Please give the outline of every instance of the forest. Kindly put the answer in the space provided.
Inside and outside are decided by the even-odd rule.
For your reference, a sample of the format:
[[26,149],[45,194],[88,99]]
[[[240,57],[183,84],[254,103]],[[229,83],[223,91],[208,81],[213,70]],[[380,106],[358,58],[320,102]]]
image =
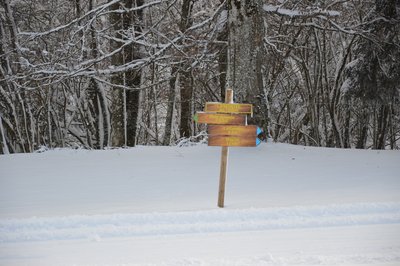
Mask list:
[[142,145],[186,145],[207,140],[205,126],[196,124],[193,120],[194,112],[203,110],[206,102],[224,102],[226,88],[234,89],[234,102],[254,104],[254,115],[248,123],[259,125],[263,130],[262,140],[311,146],[368,149],[400,149],[400,0],[104,0],[1,0],[0,5],[0,154],[33,152],[43,149],[68,148],[101,149]]

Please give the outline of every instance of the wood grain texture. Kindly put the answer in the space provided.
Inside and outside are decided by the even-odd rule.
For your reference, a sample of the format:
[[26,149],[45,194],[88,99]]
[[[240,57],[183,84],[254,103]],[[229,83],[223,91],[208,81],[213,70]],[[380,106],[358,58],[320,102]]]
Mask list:
[[254,125],[241,126],[231,125],[209,125],[208,128],[208,134],[210,135],[214,135],[235,136],[257,136],[258,128],[258,126]]
[[218,199],[218,207],[223,208],[224,206],[225,187],[227,175],[228,158],[229,148],[227,147],[222,147],[221,154],[220,174],[219,184]]
[[248,114],[252,115],[253,111],[253,109],[251,104],[226,103],[219,103],[207,102],[205,106],[205,112],[223,113],[242,114]]
[[[225,187],[227,176],[227,170],[228,160],[229,148],[227,147],[222,147],[221,152],[220,174],[219,183],[218,200],[218,204],[217,202],[218,207],[223,208],[224,206],[225,191]],[[233,103],[233,90],[231,89],[227,89],[225,95],[225,103]],[[246,118],[244,115],[244,123],[243,125],[247,124]]]
[[210,135],[208,139],[208,146],[212,146],[231,147],[256,147],[259,143],[259,142],[256,136],[216,136]]
[[215,125],[245,125],[247,120],[245,115],[235,114],[221,114],[213,113],[197,112],[195,116],[195,120],[197,123],[201,123]]

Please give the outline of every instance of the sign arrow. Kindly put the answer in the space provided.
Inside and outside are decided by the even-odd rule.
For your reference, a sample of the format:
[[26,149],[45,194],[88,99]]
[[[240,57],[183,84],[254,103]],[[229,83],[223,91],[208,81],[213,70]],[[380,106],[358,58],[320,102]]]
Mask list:
[[257,134],[257,136],[263,132],[263,130],[261,128],[257,127],[256,136]]

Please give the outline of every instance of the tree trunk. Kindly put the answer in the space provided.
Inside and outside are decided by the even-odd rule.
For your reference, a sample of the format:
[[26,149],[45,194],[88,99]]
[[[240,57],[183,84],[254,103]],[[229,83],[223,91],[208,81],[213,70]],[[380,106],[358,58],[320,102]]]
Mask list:
[[169,85],[169,91],[167,107],[167,112],[166,116],[165,129],[163,141],[163,145],[167,146],[170,145],[172,132],[173,124],[173,120],[176,103],[176,89],[177,73],[177,69],[176,67],[172,67],[171,80],[170,78]]
[[269,116],[267,93],[263,78],[263,71],[265,54],[263,40],[265,32],[262,10],[263,0],[254,0],[242,1],[228,0],[228,30],[229,34],[228,41],[228,62],[227,85],[235,91],[236,98],[235,102],[246,102],[254,104],[254,115],[250,122],[254,123],[263,128],[266,133],[268,132]]
[[344,133],[343,139],[344,147],[345,148],[351,148],[350,139],[350,125],[351,115],[349,103],[349,102],[348,98],[346,101],[346,105],[345,110],[346,108],[345,115]]
[[192,132],[192,103],[193,89],[191,79],[191,75],[190,71],[182,71],[180,77],[179,81],[180,87],[181,105],[181,109],[180,132],[180,138],[184,137],[187,138],[191,136]]
[[[133,90],[126,90],[126,110],[127,114],[126,118],[127,128],[127,146],[133,147],[136,146],[136,138],[138,131],[138,123],[140,103],[140,90],[137,89]],[[142,33],[142,29],[139,25],[143,20],[143,9],[138,10],[133,13],[128,13],[124,19],[124,29],[128,30],[131,25],[134,24],[134,37],[138,37]],[[141,83],[141,70],[130,70],[126,75],[126,86],[133,88],[139,88]],[[126,53],[126,57],[125,61],[130,62],[140,58],[139,47],[136,45],[130,45],[127,49]],[[130,8],[134,7],[133,1],[126,0],[126,7]],[[141,6],[144,4],[144,0],[136,0],[136,6]]]
[[[157,97],[158,85],[153,85],[151,88],[149,100],[153,103],[149,106],[150,111],[151,110],[153,109],[154,115],[154,120],[155,140],[155,144],[158,146],[160,143],[159,139],[158,120]],[[157,79],[157,77],[156,73],[158,69],[157,65],[154,63],[153,62],[151,72],[152,70],[152,77],[151,79],[153,84],[155,84]]]
[[379,112],[378,121],[377,138],[376,145],[378,145],[374,148],[379,149],[385,149],[386,144],[387,130],[388,121],[389,111],[389,107],[386,105],[382,105]]
[[390,141],[390,149],[393,150],[396,148],[396,136],[395,125],[394,120],[393,122],[395,116],[395,112],[393,107],[394,105],[394,103],[393,98],[390,107],[389,121]]
[[[118,74],[112,77],[112,83],[118,85],[123,85],[131,89],[114,88],[112,93],[113,97],[112,113],[112,127],[113,131],[112,138],[113,146],[128,146],[132,147],[136,145],[136,138],[138,126],[139,107],[140,97],[140,90],[138,90],[141,80],[141,75],[140,70],[133,69],[122,74]],[[126,39],[125,35],[132,25],[136,25],[143,20],[143,12],[141,8],[139,11],[120,14],[116,13],[112,13],[110,19],[116,32],[116,37],[120,39]],[[112,56],[112,64],[115,66],[122,65],[131,62],[136,59],[140,58],[139,49],[133,44],[127,46],[119,53]],[[133,8],[133,1],[126,0],[119,4],[112,5],[111,9],[115,10],[119,8]],[[137,37],[141,32],[141,26],[134,26],[134,37]],[[117,49],[122,45],[115,40],[111,42],[113,50]],[[144,0],[137,0],[135,5],[140,6],[144,5]]]
[[[111,120],[112,132],[111,136],[112,142],[112,146],[117,147],[121,147],[125,145],[125,119],[124,109],[125,103],[124,94],[124,90],[117,87],[113,87],[111,93],[112,97],[111,110]],[[111,13],[110,18],[110,22],[113,27],[115,34],[116,34],[116,38],[120,39],[123,37],[121,33],[123,29],[122,20],[122,16],[117,13]],[[114,54],[111,59],[111,64],[115,67],[123,64],[123,54],[120,52]],[[115,74],[111,77],[111,83],[117,85],[124,85],[124,75],[121,73]],[[112,50],[118,49],[122,44],[115,40],[111,40],[110,46]],[[121,4],[117,3],[110,7],[111,11],[114,10],[118,10]]]
[[[185,64],[181,64],[180,69],[179,81],[180,89],[180,107],[181,111],[180,128],[180,137],[190,137],[192,134],[192,102],[193,88],[191,82],[191,72],[190,61]],[[180,26],[180,30],[183,34],[192,24],[191,16],[194,0],[184,0],[182,4]]]
[[[100,84],[94,78],[90,78],[88,90],[88,94],[91,112],[94,116],[94,125],[95,129],[94,136],[95,134],[96,143],[94,144],[95,148],[102,149],[110,145],[110,140],[109,136],[110,130],[110,124],[109,117],[107,100],[105,96],[105,92]],[[91,24],[90,29],[90,33],[91,41],[90,39],[91,56],[93,59],[98,57],[98,46],[96,38],[96,31],[93,24]],[[89,10],[92,10],[94,5],[94,0],[90,0],[89,5]],[[97,69],[97,64],[93,64],[93,68]],[[77,0],[77,4],[80,1]]]
[[[127,145],[128,147],[132,147],[136,146],[136,138],[138,131],[138,122],[140,101],[140,91],[138,90],[130,90],[126,91],[126,103],[127,109],[126,107],[127,117],[126,115],[127,123]],[[129,85],[140,85],[140,79],[139,77],[135,77],[134,79],[129,82],[133,82]]]
[[368,108],[364,105],[361,115],[361,116],[358,120],[358,126],[359,130],[357,143],[356,146],[357,149],[365,149],[368,135],[369,122],[370,116]]
[[5,136],[5,131],[3,125],[2,117],[0,113],[0,154],[8,154],[10,153],[7,145],[7,140]]
[[[170,145],[173,125],[173,119],[176,106],[176,91],[177,85],[179,82],[180,92],[180,106],[181,112],[179,132],[180,132],[180,137],[189,137],[192,133],[192,103],[193,89],[191,85],[191,70],[188,64],[180,63],[180,64],[172,66],[171,73],[171,77],[169,83],[169,91],[167,111],[164,136],[163,141],[163,145]],[[184,0],[181,9],[181,18],[179,26],[180,31],[183,33],[192,25],[191,17],[194,0]],[[178,45],[182,45],[182,41],[178,41]]]
[[[228,49],[227,45],[223,45],[219,53],[218,60],[219,79],[220,87],[220,92],[221,101],[222,103],[225,98],[225,93],[227,88],[226,85],[227,74],[228,62]],[[228,40],[228,28],[227,23],[225,23],[222,30],[219,34],[218,37],[218,41],[223,42],[227,42]]]

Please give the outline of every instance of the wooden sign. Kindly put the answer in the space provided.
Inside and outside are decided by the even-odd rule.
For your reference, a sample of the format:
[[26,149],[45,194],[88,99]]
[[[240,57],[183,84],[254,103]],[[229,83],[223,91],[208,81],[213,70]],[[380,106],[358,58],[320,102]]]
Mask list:
[[233,147],[254,147],[258,146],[261,142],[262,141],[255,136],[228,136],[214,135],[210,135],[208,139],[208,146],[212,146]]
[[221,114],[213,113],[197,112],[193,119],[194,119],[195,122],[200,123],[219,125],[245,125],[247,120],[245,115],[235,114]]
[[254,125],[241,126],[229,125],[209,125],[208,128],[208,134],[211,135],[215,135],[236,136],[258,136],[262,131],[258,126]]
[[252,115],[253,113],[253,109],[252,104],[247,104],[227,103],[221,103],[207,102],[205,106],[205,112],[225,113],[240,114],[248,114]]
[[229,147],[253,147],[257,146],[262,142],[256,137],[261,133],[261,129],[254,125],[247,126],[247,114],[253,114],[253,108],[251,104],[237,104],[233,103],[233,91],[227,88],[225,96],[225,103],[217,103],[207,102],[205,106],[205,112],[197,112],[194,117],[194,121],[197,123],[201,123],[208,124],[208,131],[209,135],[208,142],[208,146],[221,146],[221,156],[220,173],[218,199],[218,206],[222,208],[224,207],[225,184],[227,175],[228,155]]

